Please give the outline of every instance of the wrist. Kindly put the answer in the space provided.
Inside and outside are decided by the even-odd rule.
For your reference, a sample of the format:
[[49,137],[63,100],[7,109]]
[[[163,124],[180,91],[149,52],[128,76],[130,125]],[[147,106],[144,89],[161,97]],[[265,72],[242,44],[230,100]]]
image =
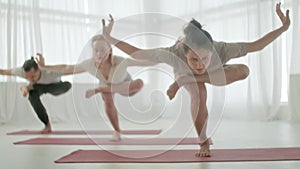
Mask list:
[[284,32],[288,30],[289,26],[285,25],[283,25],[278,29],[282,32]]
[[113,45],[115,45],[120,42],[118,39],[116,39],[110,35],[109,35],[107,40],[109,40],[107,41]]
[[94,93],[100,93],[104,90],[103,89],[102,87],[97,87],[99,88],[94,89]]
[[28,91],[28,87],[26,86],[21,86],[20,89],[22,92]]
[[184,86],[184,76],[180,77],[176,80],[178,86],[181,87],[183,84]]
[[33,89],[33,87],[34,86],[30,85],[25,87],[27,91],[29,91]]
[[105,36],[104,34],[104,37],[107,41],[111,43],[113,39],[110,34],[106,34]]

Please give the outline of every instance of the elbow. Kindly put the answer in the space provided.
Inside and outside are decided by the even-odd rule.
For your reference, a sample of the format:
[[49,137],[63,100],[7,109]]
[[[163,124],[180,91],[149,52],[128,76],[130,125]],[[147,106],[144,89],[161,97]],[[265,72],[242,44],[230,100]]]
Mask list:
[[260,51],[264,49],[265,47],[265,45],[257,43],[258,42],[254,42],[247,44],[247,52],[250,52],[248,53],[253,52]]

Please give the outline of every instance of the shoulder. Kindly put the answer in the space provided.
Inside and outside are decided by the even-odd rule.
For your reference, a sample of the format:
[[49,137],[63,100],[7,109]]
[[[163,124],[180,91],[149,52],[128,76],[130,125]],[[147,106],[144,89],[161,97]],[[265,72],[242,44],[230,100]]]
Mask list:
[[41,70],[41,74],[46,77],[52,76],[50,77],[55,76],[61,76],[61,74],[59,72],[50,70]]
[[239,57],[244,56],[248,53],[247,52],[245,48],[245,43],[243,42],[214,42],[214,45],[216,53],[221,59],[221,60],[225,60],[226,62],[230,59]]
[[164,57],[168,56],[171,57],[175,56],[180,57],[184,56],[184,48],[183,44],[179,43],[177,43],[171,46],[167,47],[165,47],[157,48],[151,51],[156,55],[159,56],[166,56]]
[[224,48],[239,47],[244,47],[245,43],[243,42],[231,42],[217,41],[213,41],[213,46],[216,48]]
[[117,64],[116,65],[120,64],[120,63],[128,60],[128,58],[126,58],[119,56],[113,55],[112,57],[113,63]]
[[122,60],[126,59],[126,58],[119,56],[115,55],[111,56],[113,57],[113,60],[118,61],[118,60]]
[[213,43],[214,47],[218,53],[224,51],[222,52],[227,51],[236,50],[240,50],[245,48],[245,43],[241,42],[228,42],[218,41],[214,41]]
[[226,43],[227,42],[219,41],[213,41],[213,45],[215,48],[219,48],[223,47]]
[[87,59],[82,61],[77,65],[84,67],[89,66],[93,64],[93,58],[89,58],[91,59]]
[[179,58],[185,60],[185,51],[184,47],[185,48],[183,43],[177,43],[172,46],[168,48],[168,50],[171,54],[173,58],[176,57],[174,58]]
[[182,49],[183,51],[183,45],[181,43],[177,43],[171,46],[167,47],[156,48],[157,51],[160,52],[166,52],[177,53],[181,51]]

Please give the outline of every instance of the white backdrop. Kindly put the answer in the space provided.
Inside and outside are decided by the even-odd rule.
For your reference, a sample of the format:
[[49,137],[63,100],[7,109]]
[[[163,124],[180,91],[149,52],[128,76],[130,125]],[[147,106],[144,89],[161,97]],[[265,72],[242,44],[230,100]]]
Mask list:
[[[280,22],[275,13],[275,0],[189,0],[185,1],[177,0],[128,0],[124,1],[120,0],[29,0],[25,1],[17,0],[0,0],[0,21],[1,25],[0,32],[0,68],[10,68],[22,65],[24,61],[37,52],[42,52],[48,64],[73,64],[81,60],[81,51],[91,37],[101,30],[100,19],[107,18],[108,14],[112,14],[117,21],[135,15],[152,12],[171,16],[187,23],[192,17],[201,22],[210,33],[215,40],[232,42],[243,41],[253,41],[270,31],[280,26]],[[292,72],[296,74],[300,72],[290,59],[299,59],[299,53],[297,45],[299,41],[298,31],[295,27],[299,24],[299,13],[293,13],[299,9],[299,1],[286,0],[282,7],[291,9],[292,25],[286,34],[260,52],[249,54],[243,58],[234,60],[230,63],[245,63],[251,68],[251,74],[246,80],[221,88],[226,94],[224,117],[243,119],[271,119],[278,118],[278,114],[284,97],[288,91],[288,81],[289,67],[293,68]],[[62,78],[71,81],[80,86],[76,92],[71,91],[65,95],[57,97],[46,95],[42,97],[52,119],[57,120],[74,120],[75,105],[80,105],[82,115],[90,116],[85,110],[95,111],[96,107],[91,110],[90,104],[83,102],[84,93],[89,85],[79,85],[85,81],[86,77],[93,82],[93,78],[84,74]],[[27,119],[32,110],[27,99],[22,98],[18,87],[26,81],[19,78],[0,76],[0,122]],[[160,90],[164,92],[172,81],[171,77],[167,78],[161,73],[154,74],[146,73],[142,77],[146,85],[140,95],[135,96],[136,104],[144,106],[163,104],[166,108],[165,116],[172,116],[172,112],[177,109],[176,105],[183,101],[178,97],[175,101],[169,102],[166,95],[149,93],[155,89]],[[120,25],[116,24],[113,35],[137,46],[147,48],[172,45],[177,37],[164,37],[160,38],[143,35],[128,37],[120,37],[128,31],[135,31],[135,24],[142,24],[129,21]],[[169,20],[160,25],[151,25],[159,32],[169,31],[171,35],[182,35],[181,31],[184,25],[178,25],[173,20]],[[158,67],[171,72],[170,67],[163,65],[158,65]],[[221,89],[209,86],[210,95],[216,90]],[[116,54],[128,57],[123,53],[114,48]],[[187,102],[182,108],[189,112],[189,107]],[[284,118],[290,116],[289,112],[284,112]],[[212,97],[207,103],[212,107]],[[223,99],[217,102],[223,105]],[[149,101],[149,95],[154,96]],[[136,72],[135,68],[129,71]]]

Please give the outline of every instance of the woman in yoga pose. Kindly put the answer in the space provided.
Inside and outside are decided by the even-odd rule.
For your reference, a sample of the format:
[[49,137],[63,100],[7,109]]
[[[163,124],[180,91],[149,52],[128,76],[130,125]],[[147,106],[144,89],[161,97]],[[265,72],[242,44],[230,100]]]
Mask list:
[[[127,71],[127,67],[132,66],[147,66],[154,65],[154,63],[149,61],[139,61],[131,59],[126,59],[122,57],[113,55],[112,50],[110,43],[106,41],[102,35],[96,35],[92,38],[91,42],[93,53],[92,58],[85,60],[78,64],[72,65],[58,65],[46,66],[42,64],[39,66],[43,69],[50,70],[58,72],[63,75],[79,73],[84,72],[88,72],[99,80],[99,88],[91,89],[86,92],[86,98],[89,98],[97,93],[101,93],[105,106],[105,110],[108,117],[115,131],[113,138],[114,141],[117,141],[121,139],[120,134],[121,130],[119,124],[118,116],[118,112],[115,106],[114,101],[114,94],[117,93],[127,96],[131,96],[140,91],[143,86],[143,81],[140,79],[133,80],[130,75]],[[43,60],[43,57],[39,54],[40,59],[38,60]]]
[[169,88],[167,93],[171,100],[175,95],[180,86],[184,86],[189,92],[191,100],[191,109],[192,117],[194,121],[194,125],[198,134],[200,142],[200,150],[195,156],[210,156],[210,147],[211,141],[206,135],[208,112],[206,104],[207,94],[205,83],[209,83],[215,85],[226,85],[246,78],[249,74],[249,69],[246,65],[240,64],[227,65],[226,63],[231,59],[244,56],[248,53],[259,51],[272,42],[288,29],[290,24],[289,11],[287,10],[285,15],[281,12],[280,3],[276,5],[276,11],[282,23],[282,26],[270,32],[261,38],[253,42],[243,42],[231,43],[214,41],[209,33],[203,29],[201,24],[193,18],[184,29],[184,37],[173,45],[174,46],[164,48],[148,49],[141,49],[119,40],[110,35],[114,21],[111,15],[108,25],[105,24],[105,19],[102,20],[103,26],[103,36],[111,43],[135,59],[152,61],[158,63],[166,63],[173,67],[176,80]]

